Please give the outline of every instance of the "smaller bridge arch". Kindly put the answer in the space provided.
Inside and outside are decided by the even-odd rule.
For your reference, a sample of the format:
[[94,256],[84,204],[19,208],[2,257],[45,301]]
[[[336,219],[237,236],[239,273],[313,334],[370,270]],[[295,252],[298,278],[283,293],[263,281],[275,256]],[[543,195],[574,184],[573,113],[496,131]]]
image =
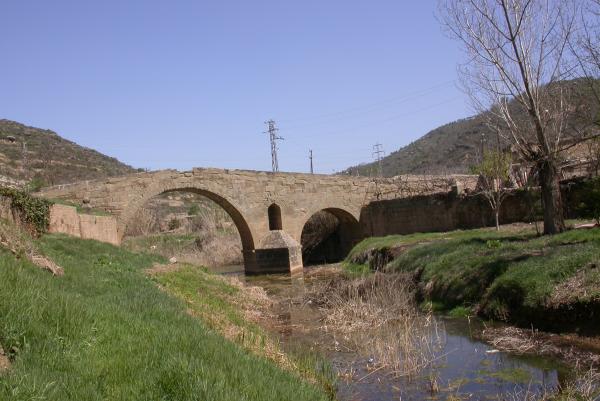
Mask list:
[[[350,251],[354,245],[364,237],[362,228],[359,221],[354,214],[347,210],[339,207],[327,207],[313,211],[306,219],[300,227],[300,242],[303,247],[304,264],[316,263],[335,262],[342,260]],[[327,215],[333,216],[337,222],[333,223]],[[315,221],[320,218],[326,221]]]

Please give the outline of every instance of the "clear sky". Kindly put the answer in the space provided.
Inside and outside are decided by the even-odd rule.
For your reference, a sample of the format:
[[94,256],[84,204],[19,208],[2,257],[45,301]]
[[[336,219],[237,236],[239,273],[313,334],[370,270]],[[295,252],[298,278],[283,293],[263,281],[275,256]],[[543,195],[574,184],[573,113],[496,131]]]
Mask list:
[[444,36],[435,17],[436,0],[373,0],[229,1],[21,0],[0,0],[0,117],[38,127],[52,129],[64,137],[117,158],[136,167],[189,169],[194,166],[270,170],[270,150],[264,120],[275,119],[285,140],[280,142],[279,161],[281,171],[308,171],[308,149],[314,150],[316,172],[329,173],[372,159],[372,146],[379,141],[387,153],[406,145],[437,126],[472,114],[462,93],[456,88],[456,64],[462,58],[457,44]]

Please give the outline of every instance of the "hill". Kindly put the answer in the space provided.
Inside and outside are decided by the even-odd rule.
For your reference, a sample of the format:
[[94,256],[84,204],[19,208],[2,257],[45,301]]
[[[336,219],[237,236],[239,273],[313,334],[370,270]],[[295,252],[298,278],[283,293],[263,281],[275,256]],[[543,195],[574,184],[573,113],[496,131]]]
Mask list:
[[[482,144],[493,145],[498,141],[497,135],[485,123],[486,119],[484,113],[472,117],[449,123],[434,129],[419,139],[400,149],[391,153],[382,159],[382,171],[384,176],[393,176],[401,174],[464,174],[469,172],[469,168],[477,162],[480,154]],[[573,102],[579,106],[584,105],[588,112],[585,116],[594,115],[594,111],[599,111],[595,100],[589,88],[589,83],[580,80],[562,81],[560,85],[569,88],[572,92]],[[351,167],[341,173],[346,174],[368,176],[377,174],[378,168],[376,161]],[[582,122],[581,117],[574,117],[569,124],[581,126]],[[514,104],[510,107],[519,107]]]
[[[497,140],[486,125],[482,116],[476,116],[471,118],[456,121],[434,129],[419,139],[392,153],[382,159],[383,176],[393,176],[401,174],[461,174],[468,173],[470,166],[474,164],[475,159],[480,152],[482,138]],[[363,176],[376,175],[378,170],[377,163],[368,163],[348,168],[344,173],[353,175],[358,174]]]
[[138,171],[132,167],[94,150],[84,147],[63,138],[53,131],[26,126],[20,123],[0,118],[0,174],[2,181],[20,183],[28,182],[34,180],[43,185],[52,185],[121,175]]

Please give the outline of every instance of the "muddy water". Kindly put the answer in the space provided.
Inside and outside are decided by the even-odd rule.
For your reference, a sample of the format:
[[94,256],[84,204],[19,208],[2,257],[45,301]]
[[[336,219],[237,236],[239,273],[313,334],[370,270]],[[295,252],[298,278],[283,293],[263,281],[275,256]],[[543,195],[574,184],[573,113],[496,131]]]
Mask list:
[[[279,338],[283,346],[296,351],[300,349],[318,353],[329,361],[338,375],[337,397],[340,401],[369,400],[377,401],[398,400],[475,399],[482,400],[504,398],[508,393],[523,392],[540,392],[545,387],[553,387],[569,379],[569,369],[556,360],[535,356],[524,357],[500,352],[476,339],[483,324],[480,320],[437,318],[437,335],[441,339],[433,363],[414,377],[398,377],[386,370],[377,368],[377,362],[368,355],[361,355],[345,346],[345,341],[322,328],[320,311],[312,305],[296,301],[312,285],[324,277],[319,275],[308,277],[291,277],[282,275],[243,277],[249,284],[263,287],[276,302],[277,322],[271,329]],[[223,274],[239,274],[239,268],[221,268]]]

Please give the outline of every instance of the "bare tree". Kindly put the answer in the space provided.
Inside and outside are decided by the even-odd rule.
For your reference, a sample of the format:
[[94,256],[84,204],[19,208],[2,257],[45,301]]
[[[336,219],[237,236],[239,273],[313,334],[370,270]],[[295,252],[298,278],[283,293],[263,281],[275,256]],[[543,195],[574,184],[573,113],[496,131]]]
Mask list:
[[479,175],[479,180],[477,188],[475,192],[476,195],[482,195],[487,201],[495,217],[496,230],[500,230],[499,219],[500,210],[503,202],[510,194],[510,178],[512,159],[510,153],[505,153],[495,150],[484,152],[482,162],[472,168],[472,172]]
[[[577,62],[578,69],[576,73],[588,80],[593,93],[598,104],[600,104],[600,91],[597,80],[600,78],[600,0],[583,0],[583,6],[581,7],[579,31],[571,38],[570,45],[571,50],[574,55]],[[597,120],[596,124],[600,124]]]
[[522,159],[535,165],[538,173],[544,208],[544,234],[555,234],[565,229],[559,179],[560,158],[567,137],[576,135],[569,130],[567,118],[573,110],[568,86],[559,83],[564,77],[562,69],[568,58],[568,44],[576,24],[576,2],[560,0],[440,0],[441,19],[451,35],[459,41],[467,54],[467,61],[460,69],[462,81],[475,107],[480,111],[487,111],[490,126],[511,143]]

